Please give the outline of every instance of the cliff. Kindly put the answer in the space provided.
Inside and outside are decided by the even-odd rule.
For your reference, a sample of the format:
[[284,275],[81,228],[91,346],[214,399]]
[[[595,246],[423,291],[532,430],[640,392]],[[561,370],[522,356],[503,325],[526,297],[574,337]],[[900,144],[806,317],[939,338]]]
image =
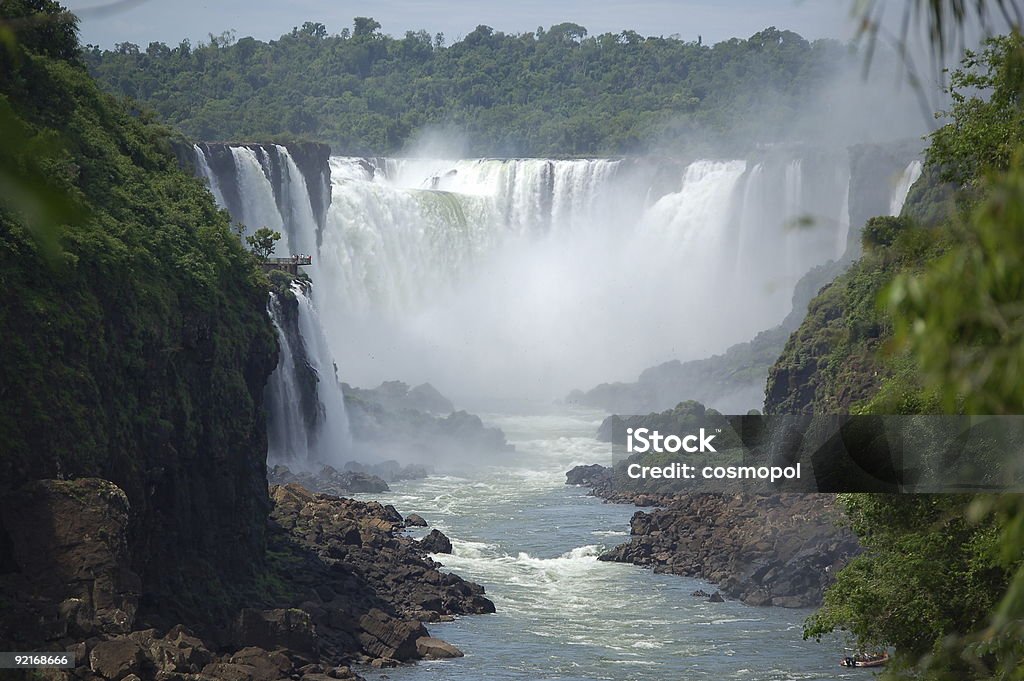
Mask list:
[[[12,115],[5,145],[16,168],[38,167],[41,179],[19,192],[19,197],[70,197],[75,207],[60,223],[41,224],[27,211],[0,205],[0,278],[6,299],[0,310],[0,496],[8,496],[35,479],[103,478],[124,492],[127,509],[124,528],[132,572],[140,579],[138,618],[158,610],[201,623],[216,621],[236,603],[262,561],[269,504],[265,480],[266,441],[262,403],[263,386],[276,361],[276,343],[265,309],[266,282],[201,183],[179,170],[165,130],[127,104],[101,93],[76,60],[73,31],[55,51],[51,18],[27,23],[18,37],[23,47],[0,67],[0,89]],[[24,506],[4,502],[0,520],[0,546],[11,546],[29,521]],[[4,572],[23,575],[32,568],[14,553]],[[23,490],[27,504],[39,497]],[[0,639],[19,633],[6,629]],[[56,13],[56,3],[41,3]]]
[[892,334],[891,322],[878,308],[878,298],[897,273],[917,270],[946,249],[947,235],[936,227],[937,221],[949,213],[950,189],[937,179],[935,171],[928,169],[911,190],[900,217],[871,217],[861,234],[862,254],[847,270],[819,292],[809,305],[807,315],[787,341],[782,352],[769,371],[765,395],[765,412],[769,414],[847,413],[874,398],[888,400],[889,413],[920,413],[922,395],[917,386],[903,388],[906,381],[915,381],[899,362],[888,362],[882,350]]

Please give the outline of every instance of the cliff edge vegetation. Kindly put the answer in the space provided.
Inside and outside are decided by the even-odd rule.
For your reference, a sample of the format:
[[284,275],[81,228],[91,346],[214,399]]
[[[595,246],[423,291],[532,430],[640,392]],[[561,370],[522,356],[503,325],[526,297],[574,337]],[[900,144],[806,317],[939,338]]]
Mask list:
[[[1024,38],[1017,33],[988,40],[979,52],[967,52],[960,69],[950,76],[952,108],[942,114],[950,121],[931,136],[925,174],[912,191],[901,217],[872,219],[863,231],[864,256],[818,295],[770,373],[766,393],[767,413],[982,414],[1021,414],[1024,408],[1020,377],[1024,329],[1024,125]],[[821,609],[808,621],[805,636],[818,636],[837,629],[849,631],[861,648],[892,647],[896,657],[885,673],[888,678],[943,679],[1022,679],[1024,652],[1024,506],[1019,495],[840,495],[841,503],[865,551],[840,572]]]
[[[276,362],[276,341],[266,311],[267,282],[202,183],[181,171],[171,149],[171,132],[132,106],[100,91],[80,61],[74,17],[50,0],[11,0],[0,5],[0,24],[7,39],[0,44],[0,118],[3,128],[0,216],[0,329],[0,496],[32,480],[97,477],[112,481],[127,495],[132,568],[142,579],[141,610],[158,604],[161,609],[211,617],[232,607],[232,589],[254,575],[262,563],[269,501],[265,477],[266,438],[262,408],[263,385]],[[0,518],[0,547],[8,546],[20,513],[10,506]],[[4,575],[20,570],[15,560],[1,549]]]

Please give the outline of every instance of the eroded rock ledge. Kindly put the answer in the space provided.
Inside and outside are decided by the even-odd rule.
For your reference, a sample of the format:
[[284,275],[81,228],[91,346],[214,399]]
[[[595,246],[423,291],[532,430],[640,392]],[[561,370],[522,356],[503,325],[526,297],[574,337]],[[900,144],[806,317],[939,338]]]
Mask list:
[[699,578],[717,584],[725,596],[756,606],[808,607],[820,604],[824,591],[837,573],[860,549],[852,532],[843,525],[832,494],[786,494],[768,495],[699,493],[684,495],[637,493],[612,488],[610,470],[600,466],[580,466],[567,473],[567,484],[590,486],[595,495],[612,502],[659,507],[648,512],[638,511],[630,521],[632,539],[599,556],[599,560],[630,563],[651,568],[655,571]]
[[265,566],[253,566],[255,587],[247,605],[216,629],[172,621],[174,615],[151,604],[140,613],[140,580],[132,571],[132,547],[126,531],[132,513],[126,495],[112,483],[97,478],[71,481],[37,480],[0,499],[8,544],[0,573],[0,650],[68,651],[75,661],[75,669],[48,671],[48,678],[120,681],[251,681],[355,679],[354,662],[388,667],[406,661],[461,656],[459,649],[431,636],[422,622],[448,621],[458,615],[494,612],[494,606],[480,586],[439,570],[440,565],[428,557],[433,548],[404,535],[405,519],[390,506],[313,493],[294,483],[272,487]]

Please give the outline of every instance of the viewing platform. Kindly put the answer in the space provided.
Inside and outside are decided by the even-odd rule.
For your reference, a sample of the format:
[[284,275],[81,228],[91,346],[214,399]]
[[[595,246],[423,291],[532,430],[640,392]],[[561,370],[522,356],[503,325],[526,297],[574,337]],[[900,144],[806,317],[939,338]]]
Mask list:
[[283,258],[268,258],[260,264],[264,271],[279,270],[283,270],[296,277],[299,272],[298,267],[311,265],[312,259],[310,255],[301,254]]

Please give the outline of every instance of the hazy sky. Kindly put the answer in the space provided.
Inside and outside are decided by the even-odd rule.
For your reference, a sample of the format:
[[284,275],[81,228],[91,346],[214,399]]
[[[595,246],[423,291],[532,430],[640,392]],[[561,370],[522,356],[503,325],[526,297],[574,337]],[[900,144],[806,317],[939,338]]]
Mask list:
[[631,29],[645,35],[679,35],[686,40],[695,40],[700,34],[707,43],[734,37],[745,38],[770,25],[795,31],[810,39],[822,37],[850,38],[852,31],[849,15],[851,0],[378,0],[146,0],[65,0],[64,5],[82,14],[81,41],[111,48],[117,42],[131,41],[144,47],[153,40],[174,45],[187,36],[193,43],[234,28],[239,38],[249,35],[264,40],[274,39],[306,21],[323,22],[332,34],[350,26],[353,16],[371,16],[382,24],[384,32],[401,37],[406,30],[425,29],[432,34],[443,31],[450,43],[472,31],[480,23],[505,32],[523,32],[569,20],[583,25],[593,34]]

